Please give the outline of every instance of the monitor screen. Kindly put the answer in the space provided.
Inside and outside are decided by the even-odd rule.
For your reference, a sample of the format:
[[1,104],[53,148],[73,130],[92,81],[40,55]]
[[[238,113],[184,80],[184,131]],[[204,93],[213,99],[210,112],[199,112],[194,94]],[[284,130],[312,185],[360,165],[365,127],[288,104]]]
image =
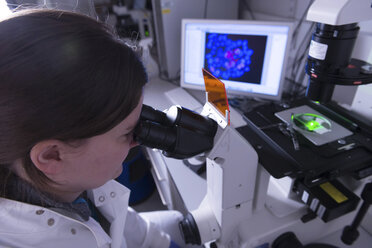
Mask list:
[[291,34],[292,23],[235,20],[183,19],[182,24],[181,67],[181,87],[187,88],[204,90],[204,84],[202,70],[204,68],[224,83],[228,94],[237,94],[245,96],[259,97],[267,99],[279,100],[281,97],[286,59],[288,55],[289,45]]

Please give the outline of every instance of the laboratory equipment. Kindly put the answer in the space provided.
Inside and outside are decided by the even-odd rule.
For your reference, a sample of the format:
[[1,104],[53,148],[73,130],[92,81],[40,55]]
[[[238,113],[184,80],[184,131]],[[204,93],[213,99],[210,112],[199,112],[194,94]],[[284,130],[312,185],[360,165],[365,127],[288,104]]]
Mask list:
[[[278,157],[272,152],[266,152],[268,147],[264,142],[267,135],[261,137],[246,127],[246,123],[230,107],[230,126],[224,119],[226,115],[219,111],[204,110],[210,104],[195,106],[195,99],[182,89],[164,81],[154,85],[152,81],[145,92],[146,104],[153,105],[160,109],[164,109],[173,104],[183,102],[188,108],[215,119],[219,125],[212,150],[204,154],[208,157],[206,179],[192,171],[179,160],[166,157],[157,149],[145,149],[153,163],[154,174],[162,200],[171,209],[176,209],[188,216],[186,210],[190,211],[194,220],[185,217],[185,227],[194,238],[194,230],[199,230],[201,243],[208,239],[215,240],[218,247],[237,247],[255,248],[269,247],[276,238],[289,231],[293,231],[303,244],[318,242],[331,244],[340,248],[347,248],[340,239],[342,228],[352,222],[356,212],[349,212],[335,219],[325,222],[319,217],[309,214],[310,206],[302,200],[307,198],[294,191],[295,185],[307,183],[317,185],[331,181],[315,175],[332,176],[358,196],[365,183],[371,180],[368,173],[371,169],[371,153],[357,143],[341,139],[329,144],[325,144],[323,148],[333,148],[333,154],[326,149],[322,154],[333,156],[334,152],[344,155],[335,162],[325,161],[320,165],[309,160],[318,160],[317,145],[310,148],[302,143],[302,138],[299,134],[300,152],[314,152],[302,158],[309,164],[308,170],[300,172],[301,167],[296,169],[299,173],[292,172],[281,165],[287,165],[291,169],[295,160],[288,160],[287,156]],[[291,139],[280,132],[278,122],[286,129],[286,124],[276,117],[275,113],[293,107],[280,104],[267,104],[278,108],[269,115],[261,108],[257,108],[255,116],[260,117],[257,131],[271,132],[276,129],[282,140],[287,142],[284,147],[276,146],[284,150],[285,146],[294,151]],[[367,214],[359,229],[360,236],[350,248],[369,248],[372,230],[371,214]],[[337,123],[347,126],[349,130],[364,128],[344,119],[337,119]],[[329,114],[325,115],[322,105],[314,104],[319,114],[333,120],[333,116]],[[360,140],[366,142],[371,136],[363,136],[357,132]],[[274,120],[275,126],[270,128],[270,123],[266,122],[267,117]],[[366,148],[372,147],[372,138],[369,143],[364,143]],[[178,98],[168,96],[177,93]],[[354,173],[360,180],[353,179]],[[332,169],[325,169],[328,164]],[[366,160],[361,161],[366,154]],[[316,170],[311,170],[314,165]],[[357,152],[354,156],[351,152]]]
[[178,159],[191,157],[209,150],[213,147],[213,141],[217,128],[217,123],[208,117],[200,115],[185,108],[178,106],[172,106],[165,113],[161,111],[156,110],[149,106],[143,105],[139,123],[137,125],[134,132],[134,138],[140,144],[145,146],[162,150],[164,155],[168,157],[178,158]]
[[371,19],[372,13],[371,1],[367,0],[357,1],[348,1],[342,0],[336,1],[318,0],[313,3],[308,12],[307,19],[316,22],[316,28],[311,40],[308,59],[306,67],[306,73],[310,76],[306,94],[310,99],[322,102],[328,102],[331,98],[336,84],[341,85],[359,85],[372,83],[372,65],[366,62],[355,59],[350,59],[359,30],[357,22]]
[[185,1],[181,0],[152,0],[154,23],[156,38],[156,44],[158,53],[160,69],[162,75],[169,79],[176,79],[179,77],[180,69],[180,57],[181,35],[181,20],[185,18],[225,19],[238,19],[238,0],[232,0],[228,1],[222,0],[189,0]]
[[291,23],[238,20],[215,20],[183,19],[182,24],[181,67],[181,87],[195,89],[204,90],[204,80],[200,68],[205,68],[222,81],[226,86],[227,94],[237,94],[241,96],[248,96],[274,100],[280,100],[283,88],[285,70],[291,37],[292,27]]
[[[210,103],[205,103],[201,114],[217,120],[218,128],[214,140],[214,146],[207,154],[207,192],[199,207],[187,214],[181,225],[186,241],[193,243],[203,243],[213,242],[218,247],[268,248],[285,233],[293,232],[303,244],[308,244],[314,242],[327,243],[340,248],[348,247],[340,240],[342,228],[354,220],[360,193],[365,185],[371,181],[372,149],[372,138],[370,123],[366,125],[342,112],[335,111],[317,103],[303,99],[303,101],[287,104],[271,104],[260,106],[245,115],[247,122],[247,126],[236,126],[234,120],[228,125],[228,114],[221,113]],[[296,130],[300,150],[295,149],[292,133],[288,130],[293,129],[291,118],[293,109],[304,106],[308,109],[304,113],[315,113],[330,121],[332,128],[341,125],[348,134],[340,138],[330,137],[324,144],[306,138],[300,130]],[[372,230],[371,213],[366,213],[364,221],[359,218],[364,214],[357,214],[354,228],[360,223],[360,236],[350,247],[366,248],[370,246]],[[334,7],[335,3],[346,3],[351,1],[323,1],[323,13],[330,14],[339,9]],[[370,12],[370,1],[368,6],[358,10],[358,12]],[[280,120],[281,112],[287,110],[285,116]],[[342,13],[348,12],[355,16],[355,10],[350,10]]]
[[152,23],[151,18],[152,20],[151,12],[147,10],[143,9],[132,9],[130,5],[127,1],[121,0],[117,0],[112,6],[113,17],[115,15],[115,27],[119,36],[122,38],[132,39],[135,43],[139,40],[149,38],[154,39],[154,36],[152,28]]
[[[203,69],[203,75],[205,79],[206,97],[206,101],[201,114],[213,118],[219,125],[215,140],[214,147],[207,155],[206,161],[207,165],[207,193],[204,199],[196,210],[189,212],[180,223],[180,228],[186,243],[201,244],[218,239],[221,245],[229,245],[233,247],[239,245],[234,243],[237,237],[237,227],[251,216],[253,207],[254,188],[258,157],[254,149],[235,129],[230,126],[230,114],[224,84],[208,72]],[[221,112],[221,106],[226,110]],[[224,92],[220,92],[222,88]],[[210,95],[214,95],[211,99]]]
[[[352,219],[351,212],[355,210],[359,202],[358,193],[371,175],[372,157],[372,142],[371,135],[361,130],[349,132],[347,137],[336,138],[337,134],[343,134],[341,129],[337,131],[327,144],[313,143],[299,132],[300,150],[295,150],[291,138],[284,136],[280,127],[292,125],[290,112],[297,114],[296,109],[303,113],[304,102],[296,102],[291,106],[269,105],[259,107],[260,114],[255,113],[246,116],[248,125],[236,128],[228,124],[228,112],[224,115],[213,102],[207,102],[201,113],[216,120],[219,125],[213,149],[207,154],[207,194],[198,208],[188,213],[180,224],[186,242],[194,244],[203,244],[214,240],[216,247],[239,247],[260,248],[280,243],[283,248],[288,240],[283,240],[284,234],[292,230],[303,242],[310,243],[340,231],[342,227]],[[306,112],[312,112],[316,109],[317,116],[325,116],[321,105],[307,101]],[[352,190],[344,185],[344,179],[355,180]],[[353,247],[369,247],[365,240]],[[331,126],[338,126],[337,121],[333,118]],[[364,235],[370,240],[371,234],[366,233],[363,228]],[[312,247],[335,247],[331,245],[315,246]],[[228,102],[222,99],[215,102]],[[325,133],[316,133],[320,136]],[[367,230],[372,228],[367,225]]]

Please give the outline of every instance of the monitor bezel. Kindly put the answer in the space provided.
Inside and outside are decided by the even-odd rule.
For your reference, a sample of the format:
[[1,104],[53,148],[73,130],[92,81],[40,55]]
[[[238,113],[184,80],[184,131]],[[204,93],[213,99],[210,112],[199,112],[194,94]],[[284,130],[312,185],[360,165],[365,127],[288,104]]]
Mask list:
[[[283,26],[288,27],[288,34],[281,72],[278,91],[276,95],[271,95],[262,93],[248,92],[239,91],[227,88],[227,94],[230,96],[236,96],[238,95],[248,97],[265,99],[272,100],[279,100],[282,98],[283,88],[284,90],[285,73],[287,68],[289,55],[290,51],[290,45],[292,36],[293,28],[293,23],[289,22],[277,22],[254,20],[232,20],[210,19],[182,19],[181,46],[181,57],[180,80],[180,85],[182,88],[198,90],[205,90],[204,84],[198,85],[184,82],[185,64],[184,60],[185,58],[185,33],[187,24],[198,24],[196,23],[205,24],[236,24],[240,25],[245,24],[250,25],[273,26]],[[199,69],[202,70],[202,68]]]

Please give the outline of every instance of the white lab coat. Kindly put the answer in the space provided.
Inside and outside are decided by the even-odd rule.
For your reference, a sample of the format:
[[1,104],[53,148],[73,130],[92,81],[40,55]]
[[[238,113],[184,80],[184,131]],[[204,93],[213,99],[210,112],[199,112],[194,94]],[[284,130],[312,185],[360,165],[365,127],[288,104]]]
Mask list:
[[[92,247],[104,248],[108,247],[115,248],[169,248],[171,238],[169,234],[162,231],[160,228],[171,230],[175,233],[180,232],[174,230],[182,216],[179,212],[173,211],[164,211],[165,215],[164,223],[153,223],[143,217],[132,209],[128,208],[129,190],[118,182],[111,180],[104,185],[88,192],[88,197],[96,206],[100,212],[110,223],[109,236],[96,221],[90,217],[88,221],[83,221],[78,215],[74,215],[70,213],[63,213],[59,210],[54,210],[3,198],[0,198],[0,247],[39,248],[94,248]],[[175,234],[174,241],[181,242],[179,234]]]

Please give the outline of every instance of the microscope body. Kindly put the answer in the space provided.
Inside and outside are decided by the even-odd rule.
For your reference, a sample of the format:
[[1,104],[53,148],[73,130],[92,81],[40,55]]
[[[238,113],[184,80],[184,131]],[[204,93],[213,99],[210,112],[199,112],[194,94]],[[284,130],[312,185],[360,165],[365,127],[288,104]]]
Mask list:
[[[273,178],[259,163],[255,149],[261,149],[255,144],[255,148],[232,127],[226,124],[220,114],[206,104],[201,114],[214,118],[219,125],[212,150],[207,154],[207,193],[199,208],[191,212],[188,218],[192,220],[184,222],[192,223],[199,237],[193,240],[193,244],[202,244],[213,241],[217,247],[244,247],[248,248],[269,247],[277,237],[286,232],[295,231],[301,240],[308,243],[320,239],[338,231],[353,219],[353,214],[347,214],[326,223],[318,218],[306,223],[300,219],[307,214],[307,208],[292,191],[295,179],[287,177],[280,179]],[[368,84],[372,82],[369,64],[361,61],[353,62],[350,58],[359,29],[356,22],[371,19],[372,13],[372,3],[367,0],[358,1],[337,0],[333,1],[325,0],[315,0],[308,13],[308,20],[318,22],[316,32],[313,37],[306,70],[310,77],[310,81],[306,95],[313,100],[324,102],[330,101],[335,84],[350,85]],[[363,186],[369,179],[353,184],[353,191],[358,194]]]
[[[166,129],[148,133],[162,134],[151,139],[147,146],[161,149],[165,151],[164,155],[175,155],[179,158],[187,157],[206,149],[206,162],[207,192],[205,197],[198,208],[190,212],[180,224],[186,243],[199,244],[206,244],[213,241],[220,248],[228,248],[243,247],[247,248],[268,247],[277,237],[286,232],[295,231],[297,236],[304,242],[312,242],[340,230],[345,224],[352,221],[354,214],[346,214],[325,224],[319,217],[305,224],[300,220],[306,214],[308,209],[292,191],[295,179],[287,177],[279,179],[273,178],[259,163],[256,149],[260,149],[259,145],[252,146],[234,127],[234,122],[230,126],[226,115],[222,115],[207,101],[200,115],[214,120],[218,125],[215,135],[210,135],[203,131],[207,142],[200,149],[190,152],[193,145],[185,147],[174,141],[179,137],[178,128],[185,128],[189,131],[195,131],[187,125],[176,125],[177,129],[171,137],[168,130],[175,129],[168,121],[156,120],[157,123],[165,123]],[[339,84],[344,75],[343,70],[349,66],[350,56],[358,30],[355,22],[372,18],[372,8],[370,0],[356,0],[352,1],[342,0],[315,0],[309,11],[308,20],[319,22],[319,37],[314,39],[313,46],[320,48],[323,53],[319,55],[314,50],[309,56],[309,65],[307,71],[310,76],[310,88],[319,87],[308,97],[325,102],[329,100],[335,84]],[[331,56],[326,60],[328,51],[338,52],[333,46],[337,46],[339,40],[338,31],[351,30],[350,41],[347,36],[340,41],[348,48],[344,58],[333,61]],[[363,80],[350,80],[354,82],[368,83],[370,76],[363,72],[360,65],[357,78],[361,74]],[[358,194],[365,183],[371,179],[367,179],[363,182],[353,182],[353,191]],[[147,133],[143,132],[137,132],[139,138],[149,142]],[[335,34],[335,38],[331,36],[322,37],[325,30],[327,34]],[[142,131],[149,130],[154,127],[143,126]],[[327,72],[329,68],[333,68],[330,77]],[[156,143],[161,138],[161,146]],[[213,140],[211,146],[209,140]],[[190,144],[196,144],[193,140]],[[338,63],[335,67],[333,62]],[[201,135],[197,134],[196,139]]]
[[[257,171],[258,159],[257,153],[254,149],[234,128],[227,124],[227,121],[207,102],[204,106],[203,110],[201,114],[209,117],[215,120],[219,125],[214,141],[214,145],[211,151],[207,155],[206,162],[207,194],[197,209],[191,212],[189,218],[193,219],[193,226],[186,227],[187,223],[181,224],[181,229],[185,230],[190,229],[195,229],[189,234],[183,234],[186,238],[186,242],[197,244],[204,244],[210,241],[218,240],[218,247],[239,247],[238,229],[240,224],[251,217],[253,209],[253,203]],[[192,237],[192,233],[199,238]]]
[[[214,146],[206,155],[207,169],[206,173],[207,185],[207,194],[197,209],[190,212],[180,224],[186,243],[197,244],[203,244],[207,247],[230,248],[245,248],[270,247],[279,236],[288,232],[294,232],[303,243],[310,243],[316,240],[322,240],[329,243],[325,238],[341,230],[344,225],[351,222],[355,213],[346,214],[326,223],[318,217],[306,223],[301,219],[308,214],[308,208],[293,190],[296,178],[286,177],[278,179],[271,176],[269,172],[259,164],[256,149],[260,149],[259,145],[252,146],[234,127],[234,121],[229,126],[218,111],[216,111],[207,101],[201,114],[215,120],[219,125],[214,140]],[[351,183],[355,193],[359,194],[365,183],[370,179],[366,178],[365,180]],[[339,237],[330,242],[340,241]]]

